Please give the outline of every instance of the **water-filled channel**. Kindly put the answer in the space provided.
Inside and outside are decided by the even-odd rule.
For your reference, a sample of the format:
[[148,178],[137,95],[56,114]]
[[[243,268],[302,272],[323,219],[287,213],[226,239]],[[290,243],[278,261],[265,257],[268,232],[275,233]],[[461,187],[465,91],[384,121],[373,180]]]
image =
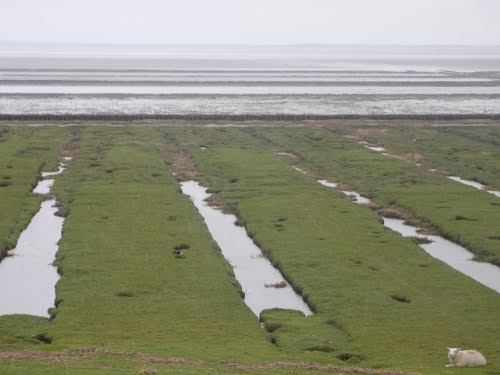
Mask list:
[[[200,213],[203,217],[212,236],[219,246],[224,256],[232,266],[236,278],[240,284],[245,295],[244,300],[257,317],[262,310],[273,308],[291,309],[301,311],[307,316],[313,314],[309,307],[284,279],[280,271],[273,267],[270,261],[263,256],[260,248],[256,246],[246,233],[245,229],[236,225],[236,216],[224,213],[208,205],[205,200],[210,196],[204,187],[200,186],[198,182],[193,181],[181,182],[182,192],[189,196]],[[287,286],[278,288],[272,286],[281,284]]]
[[[49,317],[48,309],[55,306],[55,286],[60,277],[53,263],[58,249],[58,242],[62,235],[62,227],[65,219],[54,214],[59,210],[55,207],[56,199],[50,199],[42,202],[39,212],[32,219],[28,226],[20,235],[16,247],[9,252],[9,256],[0,263],[0,315],[21,314]],[[54,182],[53,178],[40,181],[32,192],[39,194],[48,194]],[[58,172],[43,172],[41,176],[54,176],[64,171],[64,164],[60,164]]]
[[448,178],[454,181],[465,185],[470,186],[479,190],[483,190],[500,198],[500,191],[491,190],[487,190],[485,186],[485,185],[482,184],[474,181],[462,179],[462,178],[455,176],[448,176]]
[[[435,258],[439,259],[453,268],[477,281],[482,284],[500,293],[500,268],[492,264],[473,261],[474,254],[461,246],[439,236],[431,235],[424,235],[418,232],[419,228],[404,224],[404,220],[383,217],[384,225],[406,237],[415,236],[413,237],[425,238],[433,242],[418,245],[422,248],[429,254]],[[358,204],[365,204],[370,203],[370,200],[353,191],[343,191],[343,193],[352,197],[354,202]],[[338,184],[329,182],[326,180],[318,180],[319,183],[327,187],[336,188]]]

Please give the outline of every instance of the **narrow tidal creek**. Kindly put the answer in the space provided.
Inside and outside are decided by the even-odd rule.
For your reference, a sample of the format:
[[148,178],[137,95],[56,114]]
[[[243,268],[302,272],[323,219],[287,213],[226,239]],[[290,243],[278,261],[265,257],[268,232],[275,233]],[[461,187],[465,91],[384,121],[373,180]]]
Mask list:
[[[48,310],[55,305],[55,286],[60,277],[53,263],[58,249],[58,242],[61,238],[64,218],[55,215],[59,208],[55,207],[56,199],[50,199],[42,202],[39,212],[34,216],[26,229],[21,233],[15,248],[9,252],[9,256],[0,263],[0,315],[23,314],[46,317],[50,316]],[[49,194],[55,179],[46,179],[40,181],[32,192],[38,194]],[[56,176],[64,171],[65,165],[61,164],[58,171],[42,173],[42,176]]]
[[[431,235],[426,235],[419,233],[419,228],[404,224],[404,220],[382,217],[385,226],[405,237],[415,237],[424,238],[433,242],[418,245],[422,248],[431,256],[440,260],[462,273],[470,277],[480,283],[500,293],[500,268],[492,264],[473,261],[474,254],[461,246],[439,236]],[[370,200],[353,191],[343,191],[344,194],[353,197],[353,201],[358,204],[369,204]],[[336,188],[338,184],[329,182],[326,180],[318,180],[319,183],[330,188]]]
[[[181,182],[182,192],[189,196],[200,213],[203,217],[212,236],[219,246],[224,256],[232,266],[236,278],[240,284],[245,294],[244,301],[258,318],[263,309],[277,308],[299,310],[309,317],[312,313],[309,307],[284,279],[280,271],[273,267],[269,260],[264,257],[261,251],[248,236],[245,229],[236,225],[236,216],[224,213],[208,205],[205,200],[210,196],[204,187],[200,186],[198,182],[193,181]],[[286,286],[278,288],[272,287],[281,284]]]
[[483,190],[500,198],[500,191],[491,190],[487,190],[485,186],[485,185],[479,183],[474,181],[466,180],[456,176],[448,176],[448,178],[454,181],[465,185],[470,186],[479,190]]

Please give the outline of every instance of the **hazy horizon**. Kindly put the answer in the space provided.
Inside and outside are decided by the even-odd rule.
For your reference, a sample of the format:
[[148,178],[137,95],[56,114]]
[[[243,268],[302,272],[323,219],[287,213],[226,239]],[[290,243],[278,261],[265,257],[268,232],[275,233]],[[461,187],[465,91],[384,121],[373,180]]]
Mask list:
[[108,0],[104,2],[95,0],[64,2],[57,0],[3,0],[0,4],[0,12],[3,16],[0,26],[0,42],[22,42],[121,45],[172,45],[301,45],[306,44],[331,45],[498,45],[500,38],[500,2],[493,0],[423,0],[416,2],[393,0],[291,0],[215,0],[208,2],[201,0],[171,0],[167,2],[158,0]]

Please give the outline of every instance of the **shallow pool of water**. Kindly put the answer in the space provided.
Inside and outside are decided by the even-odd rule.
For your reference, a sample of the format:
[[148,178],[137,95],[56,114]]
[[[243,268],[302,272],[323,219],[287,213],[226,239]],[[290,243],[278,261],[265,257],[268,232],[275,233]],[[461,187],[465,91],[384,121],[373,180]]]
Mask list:
[[369,146],[364,146],[367,148],[373,151],[380,152],[384,152],[387,150],[383,147]]
[[236,278],[240,284],[245,295],[244,301],[258,317],[262,310],[272,308],[292,309],[301,311],[307,316],[312,314],[310,308],[288,283],[285,288],[265,287],[269,285],[285,281],[279,270],[273,267],[269,260],[263,257],[261,251],[248,236],[244,228],[235,225],[236,216],[224,213],[212,207],[208,206],[205,200],[211,195],[206,193],[206,189],[194,181],[181,182],[182,192],[189,196],[200,213],[203,217],[212,236],[219,246],[224,256],[232,266]]

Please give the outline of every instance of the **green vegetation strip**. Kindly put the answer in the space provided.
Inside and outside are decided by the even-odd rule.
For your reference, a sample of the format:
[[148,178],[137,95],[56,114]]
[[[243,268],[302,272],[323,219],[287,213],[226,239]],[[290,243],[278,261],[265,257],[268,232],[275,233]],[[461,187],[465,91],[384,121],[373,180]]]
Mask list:
[[14,127],[0,126],[0,261],[6,255],[7,251],[15,247],[18,238],[23,229],[28,225],[31,219],[40,207],[40,199],[30,193],[36,185],[41,169],[48,170],[55,170],[58,163],[58,157],[64,144],[68,141],[68,131],[62,128],[54,128]]
[[[66,173],[57,181],[55,192],[62,200],[68,202],[71,210],[66,222],[58,256],[62,277],[57,286],[58,307],[53,313],[54,321],[45,331],[54,346],[100,346],[165,355],[188,355],[191,359],[232,358],[247,358],[272,353],[274,349],[251,312],[245,305],[240,296],[237,282],[190,200],[183,195],[157,151],[155,144],[156,133],[149,129],[105,128],[88,128],[82,131],[79,153]],[[182,245],[186,249],[182,257],[177,257],[176,248]]]
[[[482,351],[496,367],[500,360],[496,347],[499,334],[500,318],[495,312],[500,308],[500,301],[496,293],[464,276],[426,254],[413,241],[383,227],[377,215],[369,209],[355,205],[342,195],[291,169],[284,158],[274,155],[259,144],[260,140],[237,129],[188,129],[164,129],[166,143],[173,143],[192,158],[192,166],[203,173],[202,183],[217,194],[217,199],[233,210],[254,240],[316,311],[315,315],[305,318],[292,311],[272,310],[264,311],[261,317],[274,342],[278,347],[299,353],[323,353],[327,356],[370,367],[386,367],[430,373],[440,373],[446,363],[446,346],[473,347]],[[270,131],[273,137],[283,137],[291,142],[295,131],[263,129],[262,133]],[[298,132],[308,141],[309,128]],[[347,151],[355,158],[359,151],[354,147]],[[328,137],[329,131],[322,131],[318,141]],[[488,370],[478,369],[470,372],[499,371],[491,366]],[[380,163],[372,168],[386,168]],[[308,146],[316,152],[315,143]],[[310,135],[316,137],[314,128]]]
[[336,128],[311,128],[309,129],[262,129],[249,130],[255,136],[295,154],[301,159],[300,165],[318,176],[340,184],[347,189],[352,189],[386,206],[393,206],[405,208],[415,217],[424,218],[429,226],[436,226],[442,235],[472,251],[480,259],[500,266],[500,242],[497,238],[500,234],[500,203],[498,197],[455,182],[405,161],[388,157],[367,149],[355,141],[343,137],[343,130]]
[[443,127],[415,127],[404,126],[400,127],[374,127],[346,128],[345,133],[360,141],[364,140],[373,144],[383,145],[387,149],[388,153],[397,155],[407,160],[421,164],[425,168],[432,168],[445,173],[481,183],[495,190],[500,190],[500,127],[477,127],[471,128]]

